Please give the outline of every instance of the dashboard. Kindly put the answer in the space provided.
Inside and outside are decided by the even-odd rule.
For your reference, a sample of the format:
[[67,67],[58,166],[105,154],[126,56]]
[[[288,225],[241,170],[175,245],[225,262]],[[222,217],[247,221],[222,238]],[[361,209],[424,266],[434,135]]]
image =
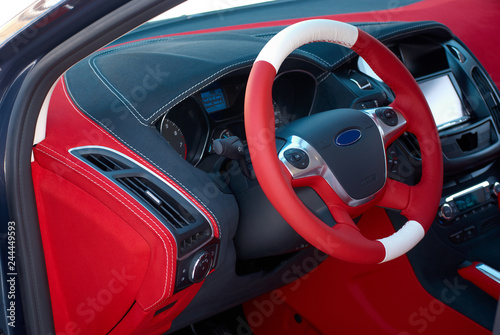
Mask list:
[[[125,162],[120,155],[107,153],[107,160],[128,168],[102,172],[111,179],[115,175],[148,179],[123,191],[136,200],[142,191],[139,202],[159,219],[171,197],[177,202],[171,206],[176,213],[190,213],[194,220],[176,231],[164,223],[164,228],[172,232],[176,246],[171,256],[174,261],[173,293],[199,290],[193,301],[173,323],[172,332],[208,315],[207,303],[214,313],[282,286],[285,274],[317,251],[292,229],[268,201],[253,173],[247,147],[244,120],[245,89],[252,65],[261,47],[283,27],[267,27],[233,31],[165,37],[153,26],[147,34],[161,37],[126,42],[119,47],[102,50],[77,64],[66,73],[64,81],[72,101],[91,119],[138,155],[134,160]],[[497,90],[486,72],[471,52],[443,25],[433,22],[398,22],[381,24],[361,23],[360,27],[381,40],[403,62],[420,86],[433,114],[441,141],[445,181],[440,211],[436,215],[429,243],[409,254],[416,273],[425,287],[427,250],[445,246],[447,252],[457,256],[450,262],[435,264],[434,268],[454,274],[461,255],[469,254],[471,245],[491,246],[491,235],[499,232],[500,215],[493,190],[500,175],[496,159],[500,153],[500,102]],[[315,43],[298,48],[283,63],[274,81],[272,99],[277,146],[281,140],[280,133],[296,121],[315,114],[342,109],[368,110],[389,106],[394,99],[394,94],[357,54],[343,47],[327,43]],[[416,185],[420,180],[422,168],[420,147],[428,144],[405,132],[386,149],[387,177],[409,185]],[[294,190],[307,207],[326,224],[332,227],[335,223],[326,205],[311,188],[299,187]],[[153,176],[138,163],[148,162],[192,196],[186,199]],[[80,161],[101,159],[105,153],[88,146]],[[204,266],[195,282],[187,280],[185,274],[199,264]],[[230,141],[237,144],[237,156],[219,150],[221,145]],[[492,253],[481,258],[494,266],[497,262]],[[388,214],[396,227],[400,219],[394,213]],[[442,287],[430,284],[438,296]],[[201,213],[193,203],[203,204]],[[178,250],[190,250],[181,255]],[[217,220],[206,220],[213,215]],[[194,285],[203,281],[203,287]],[[461,304],[466,310],[470,304]]]

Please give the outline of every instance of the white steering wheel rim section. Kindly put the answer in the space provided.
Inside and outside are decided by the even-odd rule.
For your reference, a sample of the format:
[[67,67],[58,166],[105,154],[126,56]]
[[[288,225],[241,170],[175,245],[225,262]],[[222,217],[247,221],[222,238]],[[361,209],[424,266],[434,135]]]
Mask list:
[[328,42],[338,44],[350,48],[355,44],[358,38],[358,28],[346,23],[330,20],[320,19],[303,21],[285,28],[272,38],[264,47],[254,62],[265,61],[273,65],[277,73],[285,58],[296,49],[305,44],[316,42]]
[[[286,28],[273,37],[263,48],[254,62],[263,61],[269,63],[273,66],[277,73],[285,58],[296,49],[305,44],[316,42],[328,42],[338,44],[350,48],[358,41],[358,28],[349,24],[331,20],[319,19],[300,22]],[[385,250],[385,257],[382,263],[392,260],[404,254],[413,248],[425,236],[425,230],[421,224],[414,220],[408,220],[401,229],[389,236],[378,240],[383,246]]]
[[419,243],[425,234],[425,230],[419,222],[413,220],[409,220],[398,231],[391,235],[382,239],[377,240],[384,245],[385,251],[385,258],[381,263],[387,262],[400,256],[406,253]]

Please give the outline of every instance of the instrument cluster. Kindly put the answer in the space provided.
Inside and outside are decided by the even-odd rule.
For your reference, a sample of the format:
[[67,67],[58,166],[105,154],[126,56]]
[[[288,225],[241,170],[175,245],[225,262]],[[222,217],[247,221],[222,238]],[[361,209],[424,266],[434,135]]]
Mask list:
[[[242,142],[246,143],[244,120],[244,98],[248,74],[221,79],[195,94],[184,100],[168,111],[161,119],[157,127],[164,139],[189,163],[196,165],[204,158],[215,153],[212,147],[214,140],[235,136],[239,137]],[[310,114],[314,101],[316,90],[316,79],[306,71],[287,71],[277,76],[273,86],[273,104],[276,130],[295,120]]]

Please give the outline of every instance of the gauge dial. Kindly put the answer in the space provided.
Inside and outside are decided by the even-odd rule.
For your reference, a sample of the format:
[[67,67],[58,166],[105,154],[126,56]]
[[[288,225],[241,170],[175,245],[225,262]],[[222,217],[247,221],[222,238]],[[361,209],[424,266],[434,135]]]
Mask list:
[[187,155],[187,149],[185,139],[183,134],[180,128],[172,121],[164,117],[161,127],[161,134],[172,147],[185,159]]

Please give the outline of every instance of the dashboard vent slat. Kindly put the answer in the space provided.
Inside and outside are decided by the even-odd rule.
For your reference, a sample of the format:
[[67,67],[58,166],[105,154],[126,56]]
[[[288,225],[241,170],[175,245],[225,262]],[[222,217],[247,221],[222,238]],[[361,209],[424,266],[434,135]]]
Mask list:
[[174,229],[181,229],[188,226],[196,221],[194,217],[182,206],[174,199],[160,188],[145,178],[134,176],[136,177],[123,177],[117,178],[117,181],[130,190],[142,200],[157,210],[157,211]]
[[99,169],[106,172],[117,171],[130,168],[130,167],[123,163],[111,157],[105,155],[94,153],[89,153],[91,154],[86,154],[80,155],[84,158],[89,162]]
[[498,128],[500,128],[500,108],[498,100],[494,92],[491,84],[484,74],[479,68],[475,67],[472,71],[472,77],[477,87],[484,100],[491,112],[491,114]]

